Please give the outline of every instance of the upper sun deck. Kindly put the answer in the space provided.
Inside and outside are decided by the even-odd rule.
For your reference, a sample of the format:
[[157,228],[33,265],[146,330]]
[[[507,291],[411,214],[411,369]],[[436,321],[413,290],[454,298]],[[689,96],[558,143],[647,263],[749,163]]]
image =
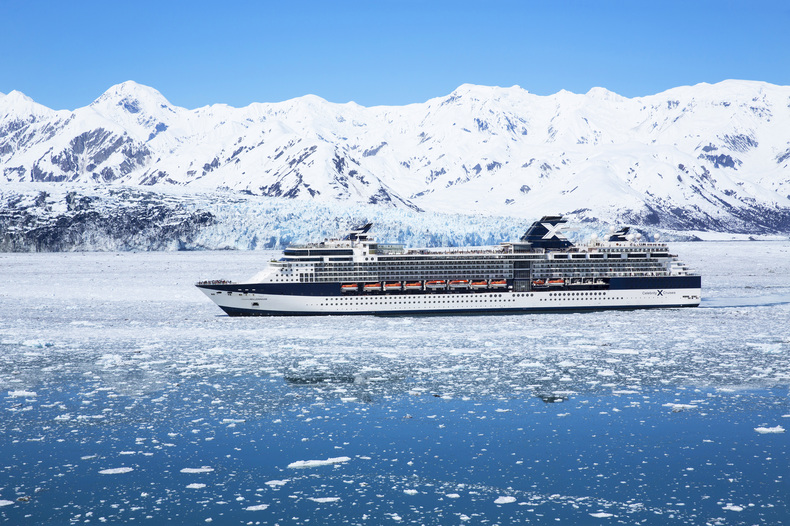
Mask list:
[[639,235],[628,234],[628,227],[615,232],[613,228],[606,240],[599,240],[596,235],[587,243],[575,244],[566,238],[562,231],[566,222],[561,216],[545,216],[534,223],[519,241],[505,242],[495,246],[416,248],[406,248],[401,244],[378,243],[368,232],[372,226],[371,222],[353,229],[342,239],[325,239],[324,241],[289,245],[283,254],[285,260],[316,260],[320,258],[343,259],[355,259],[373,256],[386,258],[394,256],[417,257],[449,257],[476,256],[480,257],[493,256],[499,257],[509,254],[522,256],[552,254],[559,256],[564,253],[590,253],[636,255],[640,253],[666,257],[671,256],[665,243],[641,241]]

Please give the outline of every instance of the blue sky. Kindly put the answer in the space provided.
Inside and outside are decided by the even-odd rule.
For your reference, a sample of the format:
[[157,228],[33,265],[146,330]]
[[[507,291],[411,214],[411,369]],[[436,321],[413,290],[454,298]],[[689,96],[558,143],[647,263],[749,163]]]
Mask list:
[[334,102],[354,101],[363,105],[400,105],[445,95],[463,83],[520,87],[543,96],[564,89],[581,94],[598,85],[629,97],[647,95],[677,86],[735,78],[790,85],[790,3],[783,1],[544,1],[306,1],[162,1],[152,2],[0,0],[0,93],[16,89],[53,109],[72,109],[88,104],[112,85],[129,79],[154,87],[176,105],[193,108],[215,103],[243,106],[253,102],[275,102],[312,93]]

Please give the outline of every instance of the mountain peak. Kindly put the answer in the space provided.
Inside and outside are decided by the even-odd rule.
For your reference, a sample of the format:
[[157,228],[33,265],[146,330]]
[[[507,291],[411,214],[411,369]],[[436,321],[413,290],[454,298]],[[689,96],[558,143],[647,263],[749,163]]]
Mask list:
[[6,114],[33,115],[48,115],[54,111],[36,102],[32,98],[17,90],[13,90],[5,95],[0,94],[0,115]]
[[111,87],[90,105],[95,109],[106,108],[116,106],[128,113],[133,114],[143,111],[152,112],[156,108],[160,108],[171,109],[171,104],[160,92],[151,87],[129,80]]
[[588,91],[586,95],[590,98],[598,100],[615,102],[625,100],[625,97],[622,96],[605,88],[601,87],[593,87]]

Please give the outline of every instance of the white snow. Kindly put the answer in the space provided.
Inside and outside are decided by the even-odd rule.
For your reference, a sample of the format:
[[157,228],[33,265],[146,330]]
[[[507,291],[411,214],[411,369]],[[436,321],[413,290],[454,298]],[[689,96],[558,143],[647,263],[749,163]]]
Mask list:
[[298,461],[290,463],[287,467],[293,469],[301,469],[317,467],[348,462],[352,458],[343,456],[345,457],[339,457],[329,458],[325,460],[314,460]]
[[[190,110],[174,106],[155,89],[129,81],[112,87],[88,107],[53,112],[15,91],[0,100],[0,116],[26,125],[14,135],[33,138],[15,145],[3,159],[5,174],[6,182],[27,182],[32,171],[69,180],[69,184],[94,184],[94,174],[107,173],[114,184],[148,185],[202,191],[223,187],[236,192],[287,194],[300,202],[325,204],[381,202],[380,207],[405,211],[410,205],[431,212],[533,217],[536,210],[573,212],[611,222],[630,213],[647,216],[654,210],[667,210],[667,203],[682,207],[693,218],[745,224],[728,209],[750,208],[755,204],[772,210],[789,205],[790,183],[785,156],[790,128],[789,87],[758,82],[730,80],[711,85],[686,86],[643,97],[600,96],[601,90],[538,96],[517,87],[460,86],[449,95],[402,107],[370,107],[331,103],[314,96],[237,108],[219,105]],[[102,131],[105,138],[88,153],[74,155],[75,138]],[[236,235],[250,228],[247,221],[238,221]],[[98,156],[102,160],[90,169],[82,168]],[[78,158],[70,164],[57,161],[69,156]]]

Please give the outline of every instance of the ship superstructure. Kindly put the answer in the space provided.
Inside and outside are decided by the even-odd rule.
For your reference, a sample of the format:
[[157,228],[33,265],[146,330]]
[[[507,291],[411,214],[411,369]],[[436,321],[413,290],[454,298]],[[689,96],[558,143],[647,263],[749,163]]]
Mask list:
[[595,239],[586,244],[572,244],[562,232],[567,222],[560,216],[545,216],[533,224],[520,240],[489,247],[407,249],[402,245],[377,243],[369,234],[372,224],[366,224],[352,230],[341,239],[287,247],[279,261],[272,261],[266,269],[244,284],[221,281],[200,282],[196,285],[229,315],[299,315],[366,314],[392,315],[476,313],[696,306],[700,303],[701,277],[690,271],[663,242],[641,242],[626,229],[613,233],[604,240]]

